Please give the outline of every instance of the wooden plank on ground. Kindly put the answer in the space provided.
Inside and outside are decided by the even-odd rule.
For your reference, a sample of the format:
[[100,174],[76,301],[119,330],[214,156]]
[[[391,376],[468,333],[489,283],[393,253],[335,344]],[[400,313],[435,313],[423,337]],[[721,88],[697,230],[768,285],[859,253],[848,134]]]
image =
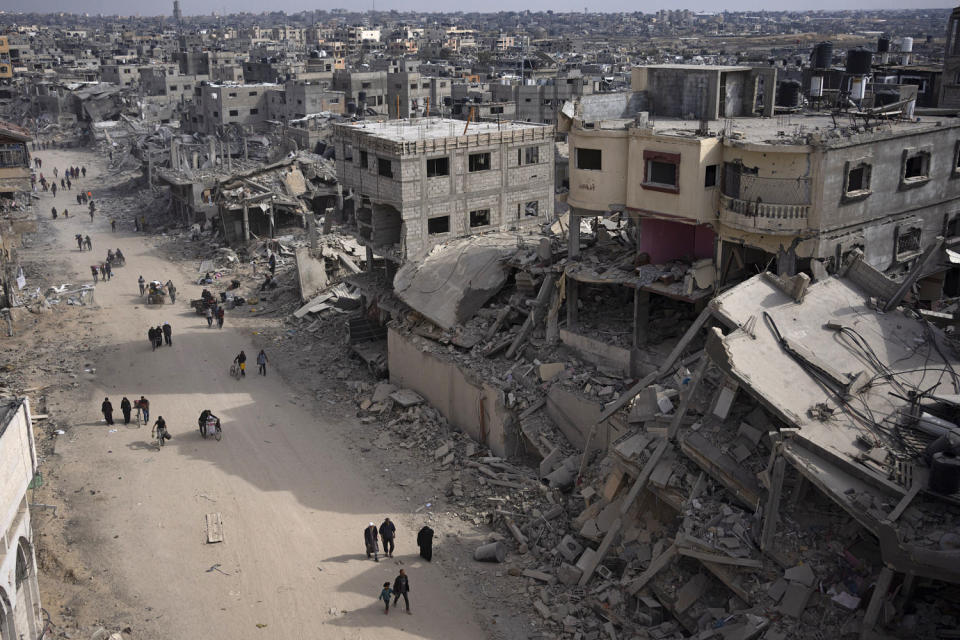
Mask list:
[[206,525],[207,543],[216,543],[223,542],[223,528],[221,514],[218,512],[206,514]]

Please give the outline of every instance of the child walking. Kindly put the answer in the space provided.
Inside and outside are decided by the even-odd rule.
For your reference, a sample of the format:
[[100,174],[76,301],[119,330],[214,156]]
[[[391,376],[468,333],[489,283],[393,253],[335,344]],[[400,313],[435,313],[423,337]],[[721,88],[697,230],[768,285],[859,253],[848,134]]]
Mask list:
[[385,582],[381,591],[379,598],[385,602],[385,614],[389,614],[390,600],[393,593],[391,587],[390,582]]

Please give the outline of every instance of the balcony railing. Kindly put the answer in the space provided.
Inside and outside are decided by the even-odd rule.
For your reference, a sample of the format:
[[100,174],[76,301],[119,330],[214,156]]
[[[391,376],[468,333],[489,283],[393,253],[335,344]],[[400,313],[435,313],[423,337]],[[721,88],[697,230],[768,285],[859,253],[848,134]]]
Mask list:
[[775,204],[734,198],[720,194],[720,221],[728,226],[747,231],[756,231],[777,234],[790,234],[800,232],[807,229],[811,204]]

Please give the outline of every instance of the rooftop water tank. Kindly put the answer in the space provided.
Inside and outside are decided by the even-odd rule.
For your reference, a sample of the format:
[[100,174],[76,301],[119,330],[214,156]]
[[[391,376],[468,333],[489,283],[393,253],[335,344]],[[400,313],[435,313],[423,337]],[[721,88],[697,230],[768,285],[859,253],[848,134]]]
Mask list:
[[833,53],[833,46],[832,42],[821,42],[814,47],[811,57],[812,59],[812,65],[814,69],[828,69],[832,67]]
[[872,66],[872,52],[862,47],[858,47],[847,51],[846,72],[851,75],[858,76],[867,76],[871,74]]
[[794,80],[789,80],[779,84],[776,103],[778,106],[787,107],[794,107],[798,106],[801,92],[801,83]]
[[877,53],[885,53],[889,52],[890,48],[890,38],[887,36],[879,36],[877,44]]

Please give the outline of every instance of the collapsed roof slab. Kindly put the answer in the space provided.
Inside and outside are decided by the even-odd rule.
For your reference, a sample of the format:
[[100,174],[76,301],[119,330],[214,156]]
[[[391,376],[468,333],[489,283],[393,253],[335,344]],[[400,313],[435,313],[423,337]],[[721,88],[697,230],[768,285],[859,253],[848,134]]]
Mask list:
[[404,303],[442,328],[449,329],[469,319],[493,296],[504,286],[510,271],[506,261],[517,251],[517,238],[509,234],[491,234],[460,239],[437,247],[423,261],[407,263],[398,271],[394,280],[395,293]]
[[[895,570],[960,583],[960,551],[937,547],[939,542],[919,536],[906,541],[894,515],[898,509],[877,507],[884,504],[898,505],[918,482],[926,500],[922,508],[941,515],[957,511],[958,496],[944,496],[927,492],[926,470],[918,454],[932,438],[904,422],[902,413],[909,409],[904,389],[937,389],[942,393],[952,393],[953,370],[960,370],[960,364],[940,332],[904,310],[881,314],[867,306],[867,293],[848,280],[832,278],[812,284],[799,304],[768,278],[757,276],[718,296],[711,304],[714,315],[734,330],[725,336],[713,329],[705,349],[715,364],[792,429],[784,432],[783,454],[798,471],[880,539],[885,562]],[[960,518],[950,517],[943,530],[960,532]],[[842,380],[848,380],[853,387],[843,391]],[[871,447],[884,455],[873,457]]]

